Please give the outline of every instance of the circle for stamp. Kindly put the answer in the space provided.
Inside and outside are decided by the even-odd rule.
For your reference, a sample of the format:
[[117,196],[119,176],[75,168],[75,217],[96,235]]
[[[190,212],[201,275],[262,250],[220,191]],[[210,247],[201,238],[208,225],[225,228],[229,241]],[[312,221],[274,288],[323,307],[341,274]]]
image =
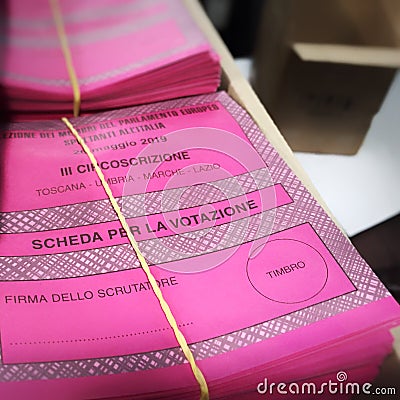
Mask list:
[[[263,296],[275,302],[291,304],[305,302],[317,296],[324,288],[326,284],[328,276],[328,270],[326,261],[320,253],[313,247],[308,244],[298,240],[290,239],[274,239],[261,246],[257,247],[252,253],[248,259],[246,268],[249,281],[255,290]],[[257,254],[253,259],[252,254]],[[263,245],[263,250],[259,250]]]

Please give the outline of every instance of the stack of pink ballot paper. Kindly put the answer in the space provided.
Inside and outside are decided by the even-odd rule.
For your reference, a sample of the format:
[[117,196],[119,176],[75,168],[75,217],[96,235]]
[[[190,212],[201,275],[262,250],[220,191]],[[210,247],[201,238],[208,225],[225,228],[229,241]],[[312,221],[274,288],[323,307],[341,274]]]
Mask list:
[[[96,1],[70,0],[58,0],[74,67],[78,78],[82,101],[81,112],[101,110],[215,91],[219,84],[220,65],[218,57],[193,20],[181,0],[106,0]],[[71,84],[49,0],[25,1],[8,1],[5,22],[6,35],[1,44],[0,82],[9,100],[9,110],[20,120],[35,119],[71,115],[73,98]]]
[[[373,381],[384,358],[392,349],[391,329],[400,323],[400,307],[356,250],[299,180],[248,115],[225,91],[101,113],[70,119],[95,156],[141,250],[208,383],[211,399],[301,398],[344,399],[355,393],[367,394],[375,391]],[[4,400],[143,399],[199,399],[199,387],[152,290],[149,283],[87,155],[60,120],[15,123],[2,130],[0,145],[2,186],[0,202],[0,329],[1,333],[0,398]]]

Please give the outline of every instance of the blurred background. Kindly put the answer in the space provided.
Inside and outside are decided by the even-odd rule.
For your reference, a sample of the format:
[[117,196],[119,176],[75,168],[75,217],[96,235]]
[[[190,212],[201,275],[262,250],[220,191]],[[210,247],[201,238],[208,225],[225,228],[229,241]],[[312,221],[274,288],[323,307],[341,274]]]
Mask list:
[[203,7],[221,35],[243,73],[250,82],[331,210],[355,246],[396,298],[400,301],[400,74],[400,0],[331,0],[322,2],[317,0],[202,0]]

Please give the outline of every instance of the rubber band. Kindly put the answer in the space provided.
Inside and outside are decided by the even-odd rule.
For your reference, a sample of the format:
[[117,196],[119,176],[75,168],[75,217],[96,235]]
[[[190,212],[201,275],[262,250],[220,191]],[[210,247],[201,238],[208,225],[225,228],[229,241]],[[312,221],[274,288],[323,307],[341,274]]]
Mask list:
[[[74,136],[91,161],[115,212],[117,215],[122,226],[126,233],[130,243],[136,254],[141,265],[166,317],[166,318],[174,333],[178,343],[191,367],[193,374],[200,387],[200,400],[209,400],[209,395],[208,386],[203,374],[197,364],[184,336],[180,330],[168,304],[165,300],[160,289],[157,284],[156,280],[152,274],[146,260],[142,254],[125,218],[117,202],[114,197],[101,169],[100,168],[94,155],[70,122],[67,118],[62,118],[62,120]],[[79,115],[81,100],[80,88],[69,47],[64,25],[60,6],[58,0],[49,0],[57,30],[65,62],[73,92],[73,114],[75,117]]]
[[73,113],[74,117],[79,116],[81,100],[81,96],[78,78],[72,61],[72,56],[70,50],[62,16],[61,9],[58,0],[49,0],[50,6],[52,10],[53,15],[64,58],[69,77],[71,83],[73,94]]
[[168,304],[165,300],[160,289],[157,284],[156,280],[151,272],[147,262],[142,254],[126,220],[106,180],[102,171],[98,165],[97,161],[90,149],[68,119],[63,117],[62,120],[74,136],[82,148],[89,158],[93,166],[111,203],[113,208],[117,215],[121,224],[127,235],[130,243],[135,252],[155,294],[165,315],[166,318],[174,333],[178,343],[191,367],[193,374],[200,387],[200,400],[209,400],[209,393],[207,383],[200,369],[197,365],[193,355],[184,336],[180,330]]

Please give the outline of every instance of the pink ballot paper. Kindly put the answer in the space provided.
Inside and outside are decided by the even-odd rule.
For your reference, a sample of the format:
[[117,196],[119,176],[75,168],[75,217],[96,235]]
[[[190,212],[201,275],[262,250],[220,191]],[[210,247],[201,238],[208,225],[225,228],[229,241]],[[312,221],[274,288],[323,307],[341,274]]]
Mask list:
[[[299,382],[333,376],[344,368],[350,379],[361,382],[373,378],[383,357],[392,350],[389,329],[400,322],[400,308],[376,276],[277,153],[244,110],[223,92],[70,119],[95,155],[141,249],[209,384],[211,398],[258,395],[256,386],[266,378],[280,382]],[[88,158],[61,120],[13,124],[1,131],[1,153],[0,320],[1,340],[0,399],[198,398],[198,387],[121,225]]]
[[[218,88],[220,70],[219,59],[188,12],[183,0],[57,0],[69,47],[81,94],[81,111],[85,112],[151,102],[176,97],[212,92]],[[52,115],[64,116],[72,112],[73,92],[52,9],[52,2],[48,0],[5,1],[7,13],[4,31],[4,39],[0,45],[0,50],[3,57],[0,69],[0,83],[8,97],[8,106],[14,117],[21,119],[47,119]]]

